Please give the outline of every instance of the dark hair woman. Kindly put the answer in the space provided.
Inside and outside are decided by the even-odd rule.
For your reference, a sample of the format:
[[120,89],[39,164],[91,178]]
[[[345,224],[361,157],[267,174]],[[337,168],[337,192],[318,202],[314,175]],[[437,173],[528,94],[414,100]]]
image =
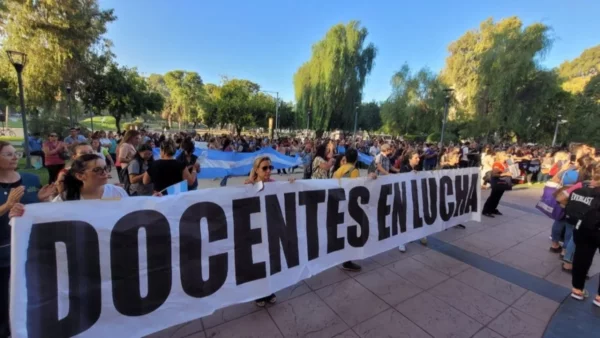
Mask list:
[[56,197],[52,202],[63,201],[104,199],[120,199],[128,196],[127,192],[122,188],[108,182],[108,168],[105,161],[98,154],[86,154],[76,158],[64,179],[64,192]]
[[328,179],[328,173],[331,168],[334,164],[335,159],[328,157],[327,149],[327,145],[321,143],[316,149],[315,157],[312,163],[312,177],[310,178],[317,179]]
[[153,183],[154,187],[153,188],[156,193],[166,195],[166,188],[185,180],[189,186],[195,182],[197,173],[195,169],[190,172],[185,165],[174,158],[176,151],[176,146],[173,140],[169,139],[162,143],[160,149],[160,159],[155,161],[144,174],[143,180],[143,184],[148,184]]
[[[181,153],[176,157],[177,161],[183,163],[190,172],[194,171],[198,174],[200,171],[200,164],[197,162],[199,157],[194,154],[195,148],[195,144],[190,138],[186,138],[181,145]],[[198,182],[197,177],[192,185],[188,185],[188,190],[197,190],[198,186]]]
[[36,203],[40,201],[46,201],[54,192],[54,185],[49,185],[42,188],[38,176],[26,173],[20,173],[16,171],[19,159],[24,155],[16,150],[10,143],[4,141],[0,141],[0,337],[6,337],[10,336],[9,325],[9,285],[11,250],[11,232],[9,224],[9,211],[12,215],[12,210],[15,205],[20,205],[23,210],[23,204]]
[[153,154],[152,147],[146,144],[144,144],[138,147],[137,152],[134,158],[130,163],[128,167],[129,177],[131,184],[129,192],[132,196],[153,196],[153,184],[143,184],[143,177],[153,162]]

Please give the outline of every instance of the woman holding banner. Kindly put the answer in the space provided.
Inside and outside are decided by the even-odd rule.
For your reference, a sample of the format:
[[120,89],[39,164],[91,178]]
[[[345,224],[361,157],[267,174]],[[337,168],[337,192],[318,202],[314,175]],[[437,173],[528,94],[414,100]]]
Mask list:
[[[269,156],[259,156],[254,162],[249,177],[245,182],[245,184],[262,184],[275,181],[271,178],[271,174],[274,168],[273,167]],[[266,304],[268,302],[272,304],[276,302],[276,298],[275,294],[271,294],[271,295],[264,297],[255,300],[256,305],[263,308]],[[294,178],[290,178],[288,182],[292,183],[296,180]]]
[[26,173],[19,173],[16,171],[19,159],[24,155],[16,150],[10,143],[4,141],[0,141],[0,337],[7,337],[10,335],[9,326],[9,290],[11,239],[9,221],[9,212],[16,204],[23,204],[36,203],[42,200],[46,200],[51,196],[55,189],[54,185],[48,185],[41,189],[40,179],[35,175]]

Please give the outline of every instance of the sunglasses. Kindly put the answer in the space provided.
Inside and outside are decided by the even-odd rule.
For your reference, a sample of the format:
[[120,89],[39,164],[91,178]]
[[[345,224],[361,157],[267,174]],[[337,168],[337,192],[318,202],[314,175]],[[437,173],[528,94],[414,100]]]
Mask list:
[[109,170],[108,166],[103,166],[105,167],[96,167],[90,170],[94,173],[97,174],[107,173]]
[[272,165],[270,166],[265,166],[261,167],[261,170],[264,171],[271,171],[275,168]]

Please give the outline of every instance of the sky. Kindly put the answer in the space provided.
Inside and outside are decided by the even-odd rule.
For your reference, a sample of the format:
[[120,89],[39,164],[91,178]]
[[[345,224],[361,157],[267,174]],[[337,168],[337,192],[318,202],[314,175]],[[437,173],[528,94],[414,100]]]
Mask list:
[[155,73],[163,74],[171,70],[197,71],[205,83],[220,83],[222,76],[247,79],[259,84],[263,90],[276,91],[286,101],[294,101],[293,76],[299,66],[310,59],[312,45],[323,38],[330,27],[336,24],[357,20],[369,30],[368,41],[376,46],[378,52],[373,70],[369,76],[364,91],[364,101],[384,101],[391,94],[390,78],[405,62],[415,71],[425,66],[438,73],[444,66],[448,45],[469,30],[478,28],[480,23],[489,18],[496,20],[513,16],[519,16],[524,23],[542,22],[552,28],[553,47],[541,63],[546,67],[551,68],[576,57],[585,49],[600,44],[600,21],[597,16],[600,11],[600,0],[506,0],[500,1],[462,0],[264,0],[99,0],[102,9],[113,8],[118,19],[109,25],[106,36],[114,43],[113,50],[120,64],[137,68],[145,76]]

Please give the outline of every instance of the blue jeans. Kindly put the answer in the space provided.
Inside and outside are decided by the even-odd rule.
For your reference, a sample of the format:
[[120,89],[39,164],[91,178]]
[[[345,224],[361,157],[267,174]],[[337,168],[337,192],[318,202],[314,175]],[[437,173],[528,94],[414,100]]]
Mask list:
[[[565,262],[572,263],[575,251],[575,246],[576,248],[574,241],[574,236],[571,236],[570,240],[569,241],[566,246],[566,251],[563,259]],[[573,230],[576,231],[578,230]]]
[[563,242],[565,247],[570,240],[573,232],[574,226],[570,224],[563,220],[558,220],[553,223],[551,231],[552,241],[557,243],[561,241],[562,232],[564,228],[565,233]]

